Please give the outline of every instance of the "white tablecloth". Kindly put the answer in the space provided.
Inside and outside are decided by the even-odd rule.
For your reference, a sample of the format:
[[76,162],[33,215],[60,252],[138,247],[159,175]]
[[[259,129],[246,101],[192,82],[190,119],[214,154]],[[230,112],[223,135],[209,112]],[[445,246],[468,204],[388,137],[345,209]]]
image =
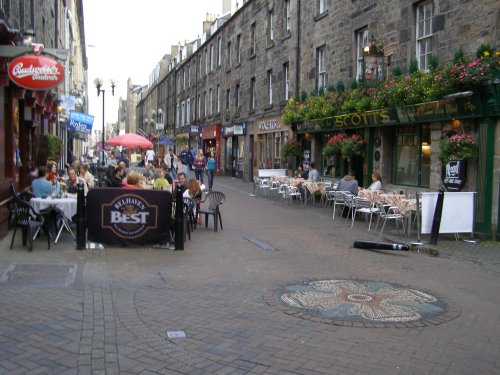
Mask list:
[[31,204],[36,211],[39,211],[48,207],[54,206],[62,210],[66,218],[70,219],[76,214],[77,210],[77,198],[32,198],[30,201]]

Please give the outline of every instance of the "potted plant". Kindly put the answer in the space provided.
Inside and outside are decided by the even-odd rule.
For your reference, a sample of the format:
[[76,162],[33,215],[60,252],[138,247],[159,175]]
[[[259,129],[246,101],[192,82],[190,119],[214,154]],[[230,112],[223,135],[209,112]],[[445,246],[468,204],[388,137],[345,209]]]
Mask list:
[[450,160],[466,160],[474,158],[477,156],[477,146],[475,142],[470,135],[462,134],[455,134],[449,137],[444,137],[440,142],[440,152],[439,157],[442,162],[446,164]]
[[47,158],[51,160],[59,160],[61,155],[61,139],[58,137],[54,135],[50,134],[46,133],[48,134],[44,134],[47,140]]

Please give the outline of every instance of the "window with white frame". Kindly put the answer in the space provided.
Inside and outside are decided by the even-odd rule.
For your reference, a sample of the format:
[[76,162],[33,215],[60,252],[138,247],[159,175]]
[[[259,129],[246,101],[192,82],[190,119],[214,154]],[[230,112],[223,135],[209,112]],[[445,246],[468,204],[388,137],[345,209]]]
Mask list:
[[356,51],[357,67],[356,76],[357,80],[363,80],[363,55],[364,47],[368,46],[368,30],[365,28],[356,31]]
[[214,57],[215,59],[214,52],[214,45],[212,44],[210,44],[210,71],[212,72],[214,69]]
[[217,56],[217,66],[219,66],[221,65],[222,55],[222,39],[219,35],[218,39]]
[[191,117],[193,123],[196,117],[196,104],[194,95],[191,99],[191,104],[192,102],[191,109],[192,114]]
[[236,63],[239,64],[240,64],[241,60],[241,34],[239,34],[238,36],[237,34],[236,45]]
[[286,102],[289,98],[289,64],[288,62],[283,65],[284,87],[284,99]]
[[205,117],[207,114],[207,93],[205,90],[203,93],[203,116]]
[[212,115],[213,107],[213,90],[211,87],[209,90],[208,107],[208,115]]
[[229,111],[230,109],[231,102],[230,99],[230,91],[229,87],[226,91],[226,111]]
[[185,124],[185,101],[182,101],[181,104],[181,126],[184,126]]
[[284,15],[284,19],[285,31],[287,34],[291,32],[291,1],[289,0],[285,0],[285,4],[284,9],[285,7]]
[[186,123],[189,124],[191,123],[191,101],[189,97],[186,102]]
[[230,69],[231,67],[231,42],[229,42],[227,43],[226,52],[226,69]]
[[269,29],[269,40],[272,41],[274,40],[274,10],[270,10],[268,15]]
[[240,105],[240,85],[238,84],[236,84],[235,91],[235,107],[239,107]]
[[216,109],[217,113],[220,113],[220,85],[217,85],[216,90]]
[[254,22],[251,26],[250,35],[250,55],[254,55],[256,52],[256,25]]
[[188,87],[191,87],[191,78],[192,70],[192,66],[190,65],[188,69]]
[[186,88],[186,71],[187,70],[183,69],[183,90],[187,89]]
[[256,91],[256,81],[255,77],[252,77],[250,83],[250,107],[249,105],[250,110],[255,110]]
[[268,104],[271,105],[273,104],[273,81],[272,70],[268,70],[267,74],[268,92]]
[[429,60],[432,55],[432,28],[433,6],[432,1],[422,3],[417,6],[416,13],[417,18],[416,21],[416,55],[419,69],[425,70],[429,68]]
[[326,0],[317,0],[317,4],[318,14],[322,14],[323,13],[327,10],[326,5]]
[[323,89],[326,88],[326,79],[325,58],[325,48],[324,46],[317,48],[317,89],[318,91],[323,88]]
[[205,49],[205,75],[208,75],[210,63],[209,58],[208,49]]
[[176,109],[176,127],[180,127],[180,106],[181,105],[177,104]]
[[201,118],[201,96],[202,95],[198,94],[197,98],[198,116],[196,117]]

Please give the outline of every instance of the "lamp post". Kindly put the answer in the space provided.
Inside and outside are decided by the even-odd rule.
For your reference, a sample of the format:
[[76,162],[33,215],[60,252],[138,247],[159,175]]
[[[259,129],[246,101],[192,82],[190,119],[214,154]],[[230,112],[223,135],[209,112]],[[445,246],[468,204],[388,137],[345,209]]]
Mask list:
[[[105,91],[107,90],[102,89],[103,83],[103,79],[101,78],[97,78],[94,80],[94,84],[97,90],[97,96],[100,96],[101,92],[102,94],[102,102],[103,100],[102,108],[103,106],[102,113],[102,166],[105,166],[105,162],[104,158],[105,154],[104,148],[105,138]],[[113,97],[114,95],[114,90],[117,84],[117,80],[110,80],[110,84],[112,92]]]

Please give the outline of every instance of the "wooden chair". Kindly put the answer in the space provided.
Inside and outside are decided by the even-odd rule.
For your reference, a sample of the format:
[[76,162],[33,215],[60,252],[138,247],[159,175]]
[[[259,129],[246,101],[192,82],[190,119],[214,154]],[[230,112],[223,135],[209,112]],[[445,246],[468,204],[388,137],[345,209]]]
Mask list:
[[200,203],[208,202],[208,207],[202,208],[198,211],[202,214],[205,214],[205,226],[208,227],[208,216],[211,215],[214,217],[214,231],[218,231],[218,222],[220,222],[221,229],[223,229],[221,215],[220,210],[220,206],[224,203],[225,199],[225,195],[221,192],[215,191],[210,191],[206,196],[204,200],[200,201]]

